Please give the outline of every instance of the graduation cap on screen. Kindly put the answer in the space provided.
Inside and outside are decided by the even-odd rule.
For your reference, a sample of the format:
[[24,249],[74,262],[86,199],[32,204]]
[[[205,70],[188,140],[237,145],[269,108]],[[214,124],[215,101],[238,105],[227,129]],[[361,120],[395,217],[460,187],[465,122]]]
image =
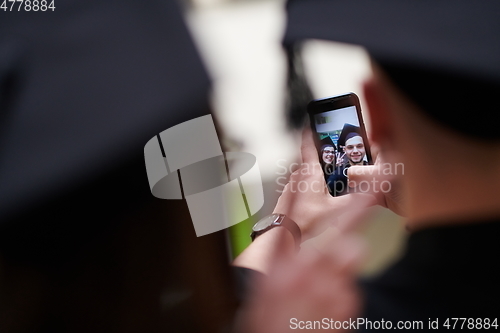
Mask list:
[[351,124],[346,123],[343,127],[338,141],[339,146],[341,146],[345,147],[346,145],[346,141],[353,137],[357,136],[361,136],[360,128]]
[[[72,1],[62,5],[51,14],[51,20],[40,20],[24,12],[4,16],[0,25],[0,35],[8,36],[0,41],[0,82],[9,86],[0,93],[0,106],[2,110],[0,125],[0,226],[37,207],[42,206],[94,184],[93,192],[83,197],[83,206],[73,211],[75,219],[99,197],[101,208],[119,213],[138,197],[150,198],[143,154],[145,144],[151,137],[172,126],[209,113],[208,97],[209,79],[175,1],[149,1],[142,6],[121,5],[111,1],[103,1],[97,5],[92,2],[80,1],[77,6]],[[137,168],[131,173],[124,174],[120,168],[137,160]],[[88,222],[104,220],[100,211]],[[36,219],[32,222],[47,225],[53,222]],[[67,208],[56,205],[55,211]],[[39,31],[36,35],[24,31]],[[52,29],[56,25],[65,29]],[[86,29],[96,26],[100,29]]]
[[[497,95],[500,88],[500,21],[498,17],[500,2],[467,0],[426,2],[418,1],[381,0],[377,1],[365,0],[356,1],[344,0],[289,0],[287,4],[288,17],[284,45],[288,48],[308,39],[321,39],[362,45],[396,84],[403,91],[432,118],[439,123],[464,134],[481,138],[500,139]],[[480,121],[481,126],[471,125],[471,109]]]
[[320,147],[321,147],[320,151],[324,149],[327,146],[333,146],[335,150],[337,150],[336,146],[333,142],[330,136],[326,136],[326,137],[320,140]]

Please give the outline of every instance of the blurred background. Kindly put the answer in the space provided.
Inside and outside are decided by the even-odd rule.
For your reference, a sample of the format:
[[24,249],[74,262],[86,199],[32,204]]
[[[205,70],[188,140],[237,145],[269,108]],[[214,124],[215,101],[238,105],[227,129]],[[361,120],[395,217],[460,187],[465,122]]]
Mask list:
[[[229,230],[233,257],[249,244],[250,226],[260,218],[271,213],[282,188],[286,183],[290,164],[299,161],[300,131],[291,129],[287,122],[286,84],[287,66],[286,54],[281,44],[286,24],[284,0],[184,0],[182,4],[190,30],[213,81],[211,99],[214,112],[225,135],[225,145],[229,151],[240,150],[254,154],[257,158],[264,184],[265,205],[257,215]],[[305,74],[314,98],[321,98],[354,91],[360,98],[363,109],[365,105],[361,85],[370,72],[367,54],[361,47],[317,40],[307,41],[302,50],[302,56]],[[375,274],[398,257],[405,235],[402,219],[386,209],[374,207],[371,219],[362,231],[369,240],[371,252],[363,270],[364,275]],[[369,133],[370,123],[367,113],[363,112],[365,122]]]

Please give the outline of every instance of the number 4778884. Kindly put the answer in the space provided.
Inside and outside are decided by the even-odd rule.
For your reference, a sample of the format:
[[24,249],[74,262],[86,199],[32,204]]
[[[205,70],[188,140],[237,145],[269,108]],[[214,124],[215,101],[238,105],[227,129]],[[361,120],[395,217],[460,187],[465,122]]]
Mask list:
[[0,10],[9,11],[45,11],[50,10],[55,11],[55,0],[3,0],[1,7],[0,5]]

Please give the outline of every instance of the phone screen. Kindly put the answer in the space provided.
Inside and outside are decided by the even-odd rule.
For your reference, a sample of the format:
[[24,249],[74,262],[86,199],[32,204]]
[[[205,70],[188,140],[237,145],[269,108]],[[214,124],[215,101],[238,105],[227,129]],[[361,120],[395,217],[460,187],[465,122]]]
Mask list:
[[318,157],[324,174],[326,185],[331,195],[336,196],[344,195],[355,191],[355,189],[349,188],[348,184],[347,169],[353,165],[367,165],[372,164],[372,160],[365,128],[362,118],[359,100],[355,94],[351,93],[344,95],[313,101],[308,105],[308,111],[310,115],[310,122],[313,130],[316,134],[315,141],[318,153]]

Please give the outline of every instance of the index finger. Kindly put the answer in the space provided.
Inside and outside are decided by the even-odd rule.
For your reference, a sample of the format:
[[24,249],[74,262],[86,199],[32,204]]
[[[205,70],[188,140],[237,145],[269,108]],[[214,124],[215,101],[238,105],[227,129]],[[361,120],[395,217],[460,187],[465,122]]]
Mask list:
[[311,130],[308,126],[305,126],[302,132],[302,137],[301,152],[302,162],[305,163],[318,163],[318,155],[316,151],[316,149],[313,138],[313,134]]

